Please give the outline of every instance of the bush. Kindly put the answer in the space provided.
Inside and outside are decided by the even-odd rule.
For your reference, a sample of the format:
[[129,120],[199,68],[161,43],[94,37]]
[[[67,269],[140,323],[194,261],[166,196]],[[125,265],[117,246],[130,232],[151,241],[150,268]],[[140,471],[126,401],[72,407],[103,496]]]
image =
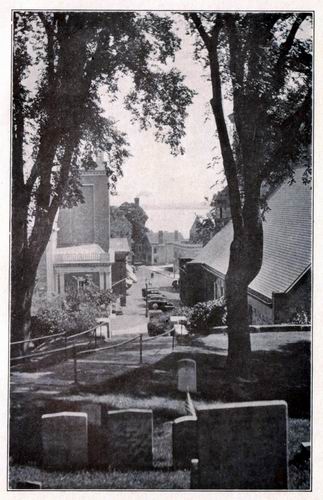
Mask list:
[[225,324],[226,314],[226,308],[223,301],[219,301],[213,300],[214,301],[202,302],[198,303],[193,307],[189,316],[189,329],[192,331],[198,331],[198,332],[207,330],[212,327],[219,326]]
[[64,332],[71,334],[78,333],[89,329],[95,325],[96,317],[108,314],[107,307],[113,298],[113,295],[107,291],[101,291],[95,285],[91,284],[77,291],[76,289],[69,289],[65,298],[55,296],[50,299],[44,296],[39,298],[34,305],[34,314],[32,317],[32,338]]

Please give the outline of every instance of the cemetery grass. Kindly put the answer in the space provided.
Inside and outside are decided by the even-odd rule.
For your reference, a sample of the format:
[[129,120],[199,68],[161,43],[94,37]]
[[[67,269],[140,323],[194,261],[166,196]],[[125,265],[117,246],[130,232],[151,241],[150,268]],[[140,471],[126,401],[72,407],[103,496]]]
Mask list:
[[154,410],[154,471],[146,472],[104,472],[87,471],[64,474],[44,472],[38,467],[22,466],[16,464],[11,467],[10,484],[25,477],[28,471],[29,479],[40,480],[45,488],[71,488],[77,483],[77,489],[189,489],[189,471],[171,471],[171,447],[170,422],[184,413],[185,394],[177,392],[177,361],[182,358],[196,359],[197,367],[198,393],[192,395],[196,408],[207,403],[281,399],[287,401],[289,414],[289,488],[308,490],[310,486],[310,461],[297,461],[301,442],[310,441],[310,342],[300,340],[276,347],[270,345],[269,349],[263,348],[254,352],[250,364],[252,377],[251,381],[230,377],[225,370],[225,356],[219,351],[206,346],[196,338],[190,345],[178,347],[175,352],[166,354],[163,358],[142,367],[102,380],[98,383],[83,383],[79,386],[72,388],[64,399],[91,401],[105,404],[108,409],[137,408]]

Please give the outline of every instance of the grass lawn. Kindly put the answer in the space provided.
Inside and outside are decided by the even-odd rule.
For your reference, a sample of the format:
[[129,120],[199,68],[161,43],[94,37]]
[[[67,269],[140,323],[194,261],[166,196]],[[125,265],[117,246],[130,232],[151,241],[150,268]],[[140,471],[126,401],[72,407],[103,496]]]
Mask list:
[[[14,489],[17,479],[41,480],[44,488],[59,489],[189,489],[189,471],[173,471],[171,452],[171,420],[184,414],[185,395],[177,391],[177,361],[187,356],[196,360],[197,366],[198,392],[193,397],[196,407],[208,403],[281,399],[287,401],[289,413],[289,458],[292,462],[289,468],[289,489],[310,489],[310,462],[297,462],[297,456],[301,442],[310,440],[310,342],[297,336],[292,342],[290,336],[286,342],[268,334],[268,349],[266,345],[266,334],[261,334],[261,341],[252,354],[251,364],[252,382],[231,378],[225,370],[225,358],[222,347],[216,344],[220,338],[214,335],[204,338],[196,339],[189,345],[177,347],[175,352],[166,351],[162,357],[153,358],[153,347],[145,347],[144,359],[149,359],[151,364],[128,370],[93,381],[93,377],[86,378],[87,364],[82,365],[83,375],[81,386],[68,388],[64,393],[50,399],[38,396],[15,395],[13,411],[25,422],[23,436],[32,440],[45,407],[50,404],[51,412],[65,409],[63,405],[75,403],[80,400],[104,404],[105,409],[136,408],[148,408],[154,411],[154,470],[142,472],[84,471],[64,473],[42,471],[36,461],[16,460],[12,463],[10,474],[10,485]],[[12,422],[11,434],[19,434],[17,426]],[[129,359],[133,355],[129,345]],[[27,418],[30,426],[25,427]],[[109,369],[106,365],[106,375]]]

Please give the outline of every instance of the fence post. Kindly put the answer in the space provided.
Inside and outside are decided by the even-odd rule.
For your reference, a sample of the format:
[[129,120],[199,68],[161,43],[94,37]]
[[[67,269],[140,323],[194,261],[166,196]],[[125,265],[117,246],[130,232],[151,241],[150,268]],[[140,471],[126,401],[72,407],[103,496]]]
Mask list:
[[77,373],[77,356],[75,344],[73,342],[73,351],[74,367],[74,383],[77,384],[78,384]]
[[141,365],[143,361],[142,350],[142,339],[143,335],[141,333],[140,336],[140,341],[139,339],[140,345],[140,363]]
[[145,305],[145,316],[147,319],[148,315],[148,292],[147,294],[148,290],[148,284],[147,281],[145,285],[146,291],[145,300],[146,304]]
[[93,331],[94,337],[95,349],[97,346],[97,341],[96,330],[96,326]]
[[174,351],[175,347],[175,329],[173,329],[172,334],[172,351]]

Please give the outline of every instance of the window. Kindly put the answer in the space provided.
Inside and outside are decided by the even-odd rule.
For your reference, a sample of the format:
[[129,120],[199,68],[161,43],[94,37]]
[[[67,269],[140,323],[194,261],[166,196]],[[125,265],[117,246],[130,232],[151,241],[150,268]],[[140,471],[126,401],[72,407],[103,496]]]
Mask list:
[[157,247],[154,247],[153,250],[154,254],[158,253],[157,252]]

